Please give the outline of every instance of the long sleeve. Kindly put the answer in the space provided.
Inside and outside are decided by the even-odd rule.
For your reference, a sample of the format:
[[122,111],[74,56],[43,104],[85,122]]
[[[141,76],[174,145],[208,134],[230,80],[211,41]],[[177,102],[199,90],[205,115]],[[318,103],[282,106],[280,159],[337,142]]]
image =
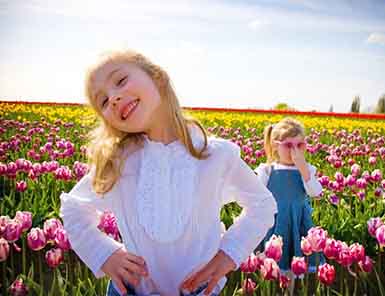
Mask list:
[[307,182],[302,178],[304,186],[305,189],[307,194],[311,197],[316,197],[320,195],[322,191],[322,186],[318,180],[316,176],[316,169],[313,165],[309,164],[308,165],[309,172],[310,174],[310,178]]
[[229,149],[232,151],[228,157],[227,166],[222,195],[224,204],[235,201],[243,208],[240,216],[235,219],[234,223],[224,234],[221,241],[220,247],[227,255],[231,257],[236,264],[237,268],[249,256],[264,237],[269,229],[274,225],[274,215],[277,211],[277,206],[274,198],[271,193],[263,184],[248,165],[240,158],[239,147],[230,142]]
[[60,215],[63,220],[72,248],[80,258],[92,271],[97,278],[104,276],[104,272],[100,269],[103,264],[112,253],[123,246],[123,245],[100,231],[97,227],[99,220],[99,212],[111,209],[112,198],[117,198],[117,196],[110,196],[106,195],[102,198],[96,195],[91,186],[91,173],[88,173],[77,183],[69,193],[62,192],[60,196],[61,202]]
[[267,186],[270,174],[270,170],[271,170],[270,166],[265,163],[261,163],[254,171],[257,175],[260,181],[266,186]]

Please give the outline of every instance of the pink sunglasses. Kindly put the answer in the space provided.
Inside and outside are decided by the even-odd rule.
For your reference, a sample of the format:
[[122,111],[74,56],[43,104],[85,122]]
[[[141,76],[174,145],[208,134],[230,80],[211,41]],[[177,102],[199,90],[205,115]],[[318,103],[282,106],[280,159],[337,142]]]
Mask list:
[[301,140],[302,141],[274,141],[275,143],[283,146],[287,149],[291,149],[295,147],[299,148],[297,149],[301,149],[305,148],[305,142]]

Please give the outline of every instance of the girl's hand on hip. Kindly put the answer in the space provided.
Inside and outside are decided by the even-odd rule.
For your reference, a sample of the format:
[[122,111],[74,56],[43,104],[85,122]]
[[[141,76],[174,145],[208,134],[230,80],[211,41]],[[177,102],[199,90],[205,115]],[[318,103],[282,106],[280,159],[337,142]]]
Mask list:
[[190,292],[195,290],[201,285],[208,282],[208,286],[205,291],[203,295],[210,295],[210,294],[216,285],[219,280],[229,272],[235,269],[236,265],[232,259],[220,249],[215,256],[203,267],[195,273],[188,277],[182,282],[181,289],[185,289],[190,291]]
[[145,261],[142,257],[140,257],[128,252],[122,248],[120,248],[113,253],[106,261],[102,266],[101,270],[111,278],[123,294],[127,292],[125,285],[128,281],[128,283],[134,286],[138,285],[141,277],[146,277],[148,274],[148,272]]

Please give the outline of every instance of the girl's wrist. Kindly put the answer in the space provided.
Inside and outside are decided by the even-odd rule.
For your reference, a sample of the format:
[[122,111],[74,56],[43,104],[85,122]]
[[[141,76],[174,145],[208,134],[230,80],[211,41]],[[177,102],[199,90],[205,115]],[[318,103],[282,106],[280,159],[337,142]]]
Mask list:
[[304,165],[300,165],[302,166],[298,168],[305,182],[308,182],[310,179],[310,172],[305,162]]

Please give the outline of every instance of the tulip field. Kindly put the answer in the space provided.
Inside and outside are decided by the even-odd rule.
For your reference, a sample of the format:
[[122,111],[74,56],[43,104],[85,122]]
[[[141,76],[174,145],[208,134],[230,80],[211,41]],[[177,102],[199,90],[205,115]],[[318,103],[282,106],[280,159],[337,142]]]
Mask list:
[[[306,160],[317,167],[317,176],[323,187],[323,193],[318,197],[312,199],[314,228],[301,241],[303,257],[293,257],[291,268],[297,279],[291,278],[279,270],[277,263],[281,256],[282,238],[273,236],[266,245],[264,253],[254,253],[235,271],[228,275],[228,281],[221,295],[287,295],[292,284],[296,295],[385,295],[385,116],[370,116],[292,112],[209,110],[188,108],[185,112],[199,120],[211,134],[231,140],[240,146],[243,160],[253,169],[266,160],[263,148],[263,129],[267,124],[274,123],[286,116],[291,116],[301,121],[306,128]],[[0,102],[0,295],[105,295],[108,278],[96,279],[92,273],[79,259],[72,249],[59,215],[60,203],[59,196],[61,192],[68,192],[88,170],[86,158],[87,146],[87,134],[97,122],[95,115],[89,107],[75,104],[37,104]],[[117,240],[121,239],[113,212],[100,213],[99,230]],[[242,209],[232,202],[222,209],[221,218],[227,228]],[[307,257],[313,253],[323,253],[327,263],[319,264],[315,273],[308,272]]]

